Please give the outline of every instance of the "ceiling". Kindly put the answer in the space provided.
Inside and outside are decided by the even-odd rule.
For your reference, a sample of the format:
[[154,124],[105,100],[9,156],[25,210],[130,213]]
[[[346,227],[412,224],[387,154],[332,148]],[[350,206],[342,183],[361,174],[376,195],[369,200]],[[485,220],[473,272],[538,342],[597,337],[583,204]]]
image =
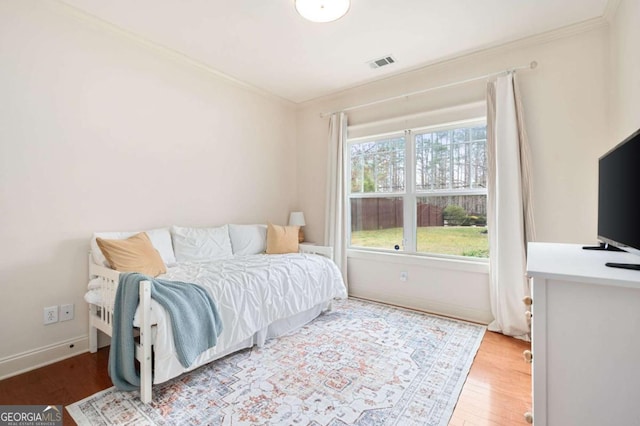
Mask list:
[[[353,0],[348,14],[337,21],[321,24],[306,21],[295,12],[293,0],[62,0],[67,4],[147,40],[180,53],[230,77],[295,103],[302,102],[479,49],[501,44],[602,16],[607,6],[606,0]],[[376,69],[370,67],[367,62],[392,54],[397,63]]]

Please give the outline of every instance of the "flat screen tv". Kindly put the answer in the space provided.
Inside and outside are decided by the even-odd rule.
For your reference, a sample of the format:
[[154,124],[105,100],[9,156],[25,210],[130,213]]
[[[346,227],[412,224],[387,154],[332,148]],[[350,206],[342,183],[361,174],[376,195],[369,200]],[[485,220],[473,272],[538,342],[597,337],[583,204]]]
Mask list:
[[[599,158],[598,214],[597,225],[598,238],[606,248],[609,244],[614,247],[640,256],[640,210],[638,206],[640,195],[640,129]],[[606,266],[640,270],[640,264],[621,264],[611,263]]]

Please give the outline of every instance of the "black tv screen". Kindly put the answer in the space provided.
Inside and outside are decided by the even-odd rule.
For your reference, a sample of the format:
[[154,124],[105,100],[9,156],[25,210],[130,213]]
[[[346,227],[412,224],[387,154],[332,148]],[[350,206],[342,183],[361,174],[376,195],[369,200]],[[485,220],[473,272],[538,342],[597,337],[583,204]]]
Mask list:
[[632,253],[640,255],[640,211],[637,206],[640,193],[640,129],[599,158],[598,214],[598,238],[603,242]]

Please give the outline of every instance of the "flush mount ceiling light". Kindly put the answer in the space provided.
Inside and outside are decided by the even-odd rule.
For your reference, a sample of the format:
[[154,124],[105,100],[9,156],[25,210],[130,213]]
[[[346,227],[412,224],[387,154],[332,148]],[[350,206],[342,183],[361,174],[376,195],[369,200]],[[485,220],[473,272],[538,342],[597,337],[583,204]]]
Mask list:
[[350,7],[350,0],[295,0],[295,6],[296,10],[301,16],[310,21],[322,23],[334,21],[340,18],[346,14]]

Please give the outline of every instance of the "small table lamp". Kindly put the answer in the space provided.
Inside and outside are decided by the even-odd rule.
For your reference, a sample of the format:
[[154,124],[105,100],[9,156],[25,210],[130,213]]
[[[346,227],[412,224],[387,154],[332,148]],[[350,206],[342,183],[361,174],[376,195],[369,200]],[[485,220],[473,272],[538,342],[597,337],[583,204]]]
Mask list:
[[289,221],[289,225],[292,226],[299,226],[299,234],[298,239],[301,244],[304,240],[304,233],[302,227],[305,226],[305,221],[303,212],[291,212],[290,214]]

